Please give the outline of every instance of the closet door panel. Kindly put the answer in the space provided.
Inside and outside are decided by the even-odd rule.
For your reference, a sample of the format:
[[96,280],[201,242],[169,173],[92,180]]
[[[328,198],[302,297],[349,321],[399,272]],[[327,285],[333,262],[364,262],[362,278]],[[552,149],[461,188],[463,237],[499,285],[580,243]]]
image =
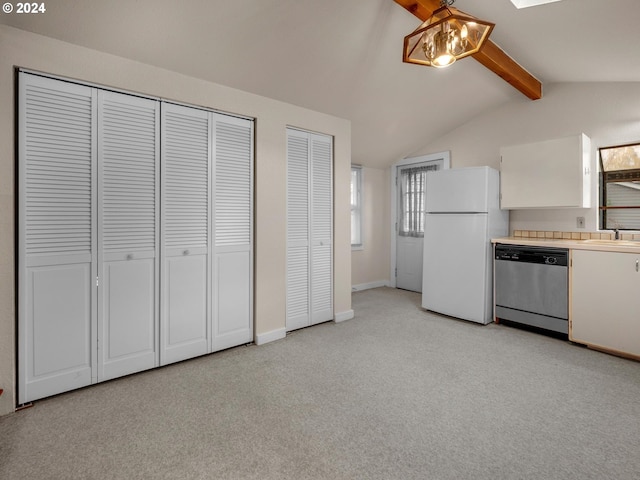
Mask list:
[[211,180],[211,113],[197,109],[162,103],[162,261],[161,284],[162,300],[161,323],[161,348],[160,357],[162,365],[201,355],[210,351],[210,294],[211,224],[210,220]]
[[91,266],[87,263],[29,267],[26,294],[29,299],[25,313],[27,319],[25,335],[29,339],[24,353],[29,379],[20,389],[22,403],[76,388],[92,383],[91,300]]
[[332,294],[333,290],[332,271],[332,160],[332,142],[330,137],[311,134],[311,162],[312,170],[311,174],[312,182],[311,197],[312,201],[311,210],[311,270],[312,274],[311,293],[311,323],[314,324],[333,319],[333,309]]
[[215,242],[213,322],[213,351],[253,341],[252,290],[253,270],[253,121],[220,114],[215,114],[214,142],[215,174],[214,216]]
[[85,263],[77,265],[59,265],[30,268],[30,297],[38,300],[30,305],[30,316],[33,320],[31,335],[33,342],[33,372],[35,376],[49,375],[66,370],[83,369],[90,366],[90,329],[86,320],[91,314],[90,296],[89,289],[91,284],[90,269]]
[[331,245],[326,245],[322,244],[312,246],[313,251],[311,264],[313,279],[311,287],[312,292],[311,299],[311,324],[315,324],[333,319],[332,294],[332,270],[331,266],[332,258]]
[[290,331],[310,325],[309,314],[309,257],[308,246],[300,247],[292,246],[287,249],[287,283],[286,330]]
[[332,227],[333,223],[332,160],[332,138],[328,136],[288,129],[287,134],[287,311],[286,329],[291,330],[333,319],[333,275],[332,270],[333,238]]
[[287,133],[287,246],[286,311],[286,329],[290,331],[310,325],[309,308],[310,291],[309,286],[309,218],[310,213],[309,190],[309,155],[310,151],[307,133],[289,129]]
[[218,321],[216,327],[216,349],[222,349],[250,342],[253,338],[247,333],[252,331],[251,318],[251,287],[250,283],[251,257],[250,252],[233,251],[216,254],[216,277],[214,282],[217,286],[217,294],[216,309]]
[[19,76],[18,143],[19,159],[18,166],[19,190],[18,203],[18,400],[20,404],[40,398],[87,385],[95,381],[95,293],[94,280],[96,273],[94,263],[96,256],[95,200],[94,196],[96,155],[95,133],[96,127],[96,102],[94,89],[20,72]]
[[155,261],[152,257],[147,259],[123,260],[119,261],[115,260],[105,262],[102,291],[104,296],[104,313],[100,346],[103,361],[101,381],[153,367],[150,361],[155,351],[155,300],[154,296],[155,284]]
[[98,377],[100,381],[158,366],[158,289],[159,161],[159,102],[111,92],[99,91],[98,127],[99,175],[99,253],[98,266],[103,288],[99,289],[99,306],[98,321],[100,325]]
[[[163,302],[167,319],[163,326],[161,333],[165,350],[162,359],[163,364],[207,353],[207,302],[208,268],[206,255],[195,255],[186,257],[170,257],[165,260],[165,285]],[[177,353],[178,350],[185,350],[182,354]]]

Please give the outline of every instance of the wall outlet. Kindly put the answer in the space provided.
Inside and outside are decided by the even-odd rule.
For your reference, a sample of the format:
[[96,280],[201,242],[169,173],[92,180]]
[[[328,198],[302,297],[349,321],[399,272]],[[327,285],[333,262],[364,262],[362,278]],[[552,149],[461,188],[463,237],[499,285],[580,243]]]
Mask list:
[[581,217],[577,217],[577,228],[582,229],[586,228],[585,227],[585,217],[579,216]]

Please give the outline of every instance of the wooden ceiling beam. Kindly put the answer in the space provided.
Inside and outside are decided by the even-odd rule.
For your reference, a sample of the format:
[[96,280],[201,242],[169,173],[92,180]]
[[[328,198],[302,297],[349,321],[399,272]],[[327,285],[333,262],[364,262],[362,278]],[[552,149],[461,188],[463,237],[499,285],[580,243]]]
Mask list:
[[[472,55],[477,61],[499,76],[530,99],[535,100],[542,98],[542,84],[532,75],[516,62],[499,47],[489,39],[485,44],[480,51]],[[440,7],[440,0],[393,0],[414,15],[422,21],[426,21],[436,9]]]

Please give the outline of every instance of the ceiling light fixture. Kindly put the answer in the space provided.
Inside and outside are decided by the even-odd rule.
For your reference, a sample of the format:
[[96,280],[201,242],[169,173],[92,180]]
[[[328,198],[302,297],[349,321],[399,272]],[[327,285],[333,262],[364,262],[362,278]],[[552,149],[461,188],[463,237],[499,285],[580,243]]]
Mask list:
[[443,68],[450,65],[459,59],[478,52],[488,38],[495,24],[478,19],[451,6],[455,0],[441,0],[441,6],[421,25],[412,33],[404,38],[403,62]]

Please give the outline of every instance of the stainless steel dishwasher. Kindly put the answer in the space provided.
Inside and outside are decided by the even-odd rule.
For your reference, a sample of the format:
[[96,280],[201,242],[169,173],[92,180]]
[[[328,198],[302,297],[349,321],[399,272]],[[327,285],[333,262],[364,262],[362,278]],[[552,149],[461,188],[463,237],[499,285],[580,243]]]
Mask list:
[[495,316],[500,319],[544,329],[568,335],[568,250],[564,249],[517,245],[497,244],[495,248]]

